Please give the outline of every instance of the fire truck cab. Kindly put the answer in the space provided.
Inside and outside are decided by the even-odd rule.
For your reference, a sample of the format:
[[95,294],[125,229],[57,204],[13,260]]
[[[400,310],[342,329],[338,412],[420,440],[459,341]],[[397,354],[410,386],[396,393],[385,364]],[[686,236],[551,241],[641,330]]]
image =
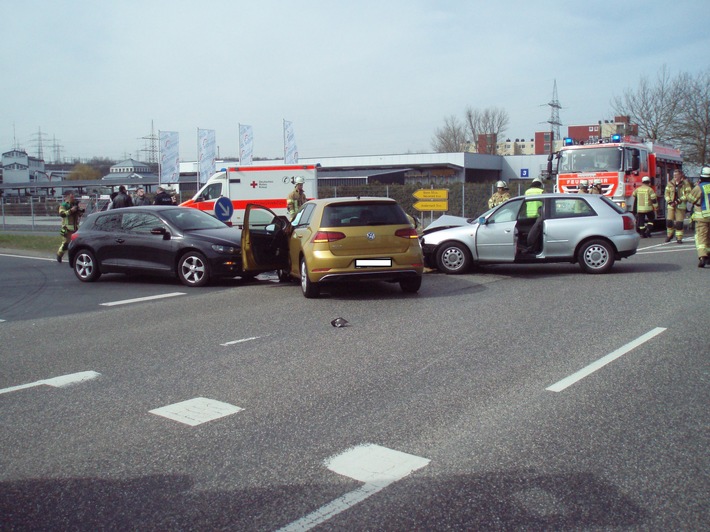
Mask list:
[[601,181],[602,193],[626,210],[631,210],[634,190],[641,185],[643,177],[650,176],[652,185],[658,196],[659,204],[658,221],[664,220],[666,209],[664,198],[665,186],[672,177],[673,171],[682,167],[682,158],[679,150],[657,143],[643,141],[637,137],[614,135],[595,144],[574,144],[572,139],[566,138],[562,149],[548,158],[548,175],[556,175],[556,183],[557,191],[565,193],[578,193],[580,181],[585,180],[591,185],[596,179]]

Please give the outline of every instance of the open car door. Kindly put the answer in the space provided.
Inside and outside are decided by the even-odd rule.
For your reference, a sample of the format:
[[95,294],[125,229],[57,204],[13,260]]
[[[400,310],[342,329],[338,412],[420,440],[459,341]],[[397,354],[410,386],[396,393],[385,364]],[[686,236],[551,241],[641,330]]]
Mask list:
[[244,221],[241,239],[242,253],[242,263],[243,271],[255,273],[276,270],[287,269],[289,260],[288,245],[291,225],[285,218],[278,216],[267,208],[256,204],[247,204],[244,216]]

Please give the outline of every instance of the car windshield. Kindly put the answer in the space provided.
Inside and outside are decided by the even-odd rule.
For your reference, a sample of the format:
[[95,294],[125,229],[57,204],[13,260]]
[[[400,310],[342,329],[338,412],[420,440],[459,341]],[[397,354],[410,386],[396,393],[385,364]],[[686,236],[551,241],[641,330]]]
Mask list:
[[613,171],[619,171],[621,167],[622,155],[622,150],[617,147],[601,147],[596,146],[592,147],[571,150],[562,150],[560,154],[559,165],[559,173],[590,172]]
[[199,210],[191,208],[186,208],[172,207],[160,212],[162,216],[181,231],[185,231],[226,228],[227,227],[224,223],[209,215]]
[[326,227],[359,226],[390,225],[408,225],[409,222],[403,210],[395,203],[388,203],[364,202],[360,201],[355,203],[341,203],[328,205],[324,208],[321,226]]

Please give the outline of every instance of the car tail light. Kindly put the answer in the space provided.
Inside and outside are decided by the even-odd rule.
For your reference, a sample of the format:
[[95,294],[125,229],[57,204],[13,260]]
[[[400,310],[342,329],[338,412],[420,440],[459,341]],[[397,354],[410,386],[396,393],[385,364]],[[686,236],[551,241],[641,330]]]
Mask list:
[[337,241],[345,238],[345,234],[341,232],[325,231],[318,231],[314,236],[312,240],[313,243],[324,243]]
[[395,236],[405,238],[413,239],[417,239],[418,238],[418,234],[415,228],[404,228],[403,229],[399,229],[395,232]]
[[75,232],[70,236],[70,240],[73,241],[78,237],[78,233],[76,232]]
[[623,224],[623,229],[626,230],[635,230],[635,221],[632,215],[628,214],[624,214],[623,216],[622,214]]

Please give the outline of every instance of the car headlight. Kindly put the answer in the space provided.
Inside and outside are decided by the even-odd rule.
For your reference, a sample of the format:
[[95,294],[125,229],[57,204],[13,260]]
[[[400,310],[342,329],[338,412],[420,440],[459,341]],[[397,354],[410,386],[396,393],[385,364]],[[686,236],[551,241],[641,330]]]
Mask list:
[[225,246],[221,245],[213,244],[212,249],[218,253],[225,254],[235,254],[239,252],[239,248],[232,246]]

